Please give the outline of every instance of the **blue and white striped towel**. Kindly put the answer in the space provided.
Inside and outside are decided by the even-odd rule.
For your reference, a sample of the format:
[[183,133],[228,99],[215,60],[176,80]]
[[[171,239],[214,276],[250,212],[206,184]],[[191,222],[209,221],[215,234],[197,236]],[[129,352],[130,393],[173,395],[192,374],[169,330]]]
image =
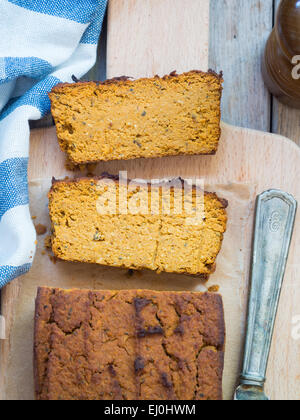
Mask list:
[[70,82],[73,74],[78,78],[85,74],[95,63],[97,44],[108,0],[0,0],[0,288],[13,279],[25,273],[30,269],[35,251],[36,236],[29,212],[27,173],[29,146],[29,120],[38,120],[50,110],[50,104],[47,93],[59,82]]

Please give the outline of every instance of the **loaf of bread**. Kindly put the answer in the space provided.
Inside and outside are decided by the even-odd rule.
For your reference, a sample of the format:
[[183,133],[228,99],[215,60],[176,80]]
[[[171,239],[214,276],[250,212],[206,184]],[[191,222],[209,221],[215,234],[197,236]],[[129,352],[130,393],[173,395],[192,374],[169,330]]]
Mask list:
[[204,193],[195,187],[189,189],[185,182],[180,179],[151,185],[143,181],[131,182],[109,176],[104,174],[102,177],[90,179],[84,178],[72,181],[54,181],[49,194],[49,206],[52,225],[52,248],[56,257],[68,261],[85,262],[136,270],[147,269],[159,272],[180,273],[192,275],[210,275],[215,269],[215,260],[220,251],[227,220],[226,208],[227,202],[213,193]]
[[207,73],[193,71],[180,75],[173,73],[163,78],[158,77],[132,81],[125,77],[111,80],[101,83],[90,82],[71,84],[58,84],[50,94],[52,114],[56,124],[58,140],[62,149],[73,163],[78,164],[100,161],[121,160],[137,158],[150,158],[174,155],[200,155],[214,154],[217,150],[220,134],[220,105],[222,86],[222,76],[211,72]]
[[36,302],[34,353],[36,399],[41,400],[222,400],[222,380],[224,356],[225,329],[222,299],[219,295],[210,293],[136,291],[105,291],[67,290],[39,288]]

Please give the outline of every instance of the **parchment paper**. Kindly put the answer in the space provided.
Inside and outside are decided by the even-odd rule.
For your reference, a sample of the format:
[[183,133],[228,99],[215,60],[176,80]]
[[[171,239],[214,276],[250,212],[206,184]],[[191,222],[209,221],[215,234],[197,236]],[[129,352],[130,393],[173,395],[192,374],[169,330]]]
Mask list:
[[205,185],[206,191],[213,191],[229,201],[228,214],[229,218],[227,231],[225,235],[221,252],[217,260],[217,269],[206,284],[197,278],[187,276],[164,274],[158,274],[148,271],[137,273],[130,277],[127,271],[114,268],[104,268],[100,266],[58,261],[54,264],[44,246],[44,241],[50,230],[47,196],[51,181],[47,179],[30,182],[30,191],[31,211],[35,225],[41,224],[47,227],[47,234],[38,237],[38,247],[32,270],[19,280],[20,284],[20,289],[10,336],[11,347],[9,357],[5,364],[7,368],[5,373],[5,399],[12,400],[30,400],[34,398],[33,374],[32,360],[33,356],[33,325],[35,296],[38,286],[47,286],[65,288],[118,289],[127,289],[140,288],[158,290],[180,290],[203,291],[214,285],[220,286],[219,292],[223,295],[225,312],[227,334],[224,379],[224,399],[231,399],[239,373],[242,354],[247,295],[245,286],[248,282],[248,273],[254,203],[254,188],[241,184],[213,185]]

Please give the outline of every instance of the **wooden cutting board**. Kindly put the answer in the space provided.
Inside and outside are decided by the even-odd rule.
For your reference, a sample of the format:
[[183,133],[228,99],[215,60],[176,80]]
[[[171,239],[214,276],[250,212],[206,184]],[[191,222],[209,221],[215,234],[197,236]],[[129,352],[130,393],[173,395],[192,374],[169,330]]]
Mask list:
[[[126,75],[134,77],[149,76],[156,74],[163,75],[176,69],[179,72],[195,69],[207,70],[208,64],[209,20],[209,0],[109,0],[107,68],[108,77]],[[291,141],[283,137],[222,124],[222,136],[217,156],[199,157],[181,157],[106,163],[101,164],[101,170],[116,174],[120,170],[127,170],[130,177],[158,178],[182,175],[204,177],[207,183],[222,183],[239,182],[252,184],[258,194],[269,188],[278,188],[293,194],[296,199],[300,201],[300,184],[298,180],[300,169],[300,149]],[[275,331],[268,372],[267,393],[274,399],[300,399],[300,341],[292,334],[299,315],[300,288],[297,283],[299,272],[300,224],[300,213],[298,213],[296,224]],[[54,128],[33,131],[31,139],[29,179],[54,176],[58,178],[66,175],[65,157],[58,147]],[[2,309],[7,321],[7,339],[1,346],[0,371],[5,372],[5,361],[9,352],[14,350],[10,346],[9,333],[13,316],[13,307],[19,288],[20,280],[16,280],[4,289]],[[248,286],[246,281],[242,286],[241,294],[248,295]],[[251,234],[246,240],[251,243]]]

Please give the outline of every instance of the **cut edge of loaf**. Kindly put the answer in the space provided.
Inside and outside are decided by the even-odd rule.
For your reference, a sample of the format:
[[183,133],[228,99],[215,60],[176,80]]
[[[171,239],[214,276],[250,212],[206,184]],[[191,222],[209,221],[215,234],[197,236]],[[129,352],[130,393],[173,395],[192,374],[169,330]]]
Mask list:
[[[162,77],[156,75],[153,77],[144,77],[136,79],[128,76],[115,77],[104,81],[80,81],[74,75],[73,77],[74,83],[59,83],[53,87],[51,91],[48,94],[52,107],[54,103],[53,99],[53,95],[60,92],[64,88],[66,87],[74,89],[79,85],[93,85],[96,87],[102,85],[102,86],[124,84],[126,85],[128,82],[141,81],[154,81],[159,79],[164,80],[168,80],[182,75],[184,76],[192,74],[197,74],[213,76],[220,81],[219,98],[220,103],[218,120],[219,126],[217,136],[217,147],[210,152],[204,153],[198,153],[180,152],[179,154],[175,152],[171,152],[163,156],[160,155],[148,157],[122,157],[122,159],[110,158],[104,158],[96,160],[75,160],[70,153],[68,153],[64,140],[60,138],[60,137],[57,131],[58,140],[61,150],[67,154],[70,162],[76,165],[92,164],[98,162],[112,162],[122,160],[126,161],[144,158],[149,159],[160,159],[167,156],[212,156],[216,155],[222,132],[221,125],[221,103],[223,88],[222,84],[224,81],[223,76],[223,72],[218,73],[211,69],[206,72],[199,70],[193,70],[179,74],[178,74],[176,70]],[[53,117],[56,125],[56,118]]]
[[[87,177],[76,177],[72,179],[68,177],[62,180],[58,180],[53,177],[52,180],[52,185],[48,194],[49,203],[51,203],[51,196],[54,191],[54,186],[61,184],[74,184],[79,183],[82,181],[95,182],[108,179],[119,182],[125,181],[120,176],[104,173],[99,176],[95,176],[91,178]],[[185,275],[198,278],[205,282],[209,279],[210,275],[214,273],[216,269],[216,260],[222,248],[222,244],[224,239],[224,234],[226,231],[226,227],[228,218],[226,213],[225,229],[221,239],[215,262],[211,264],[209,273],[199,273],[179,272],[181,273],[166,271],[162,272],[167,273]],[[197,189],[204,193],[206,197],[207,195],[217,200],[221,204],[221,208],[226,210],[229,204],[228,200],[221,198],[214,192],[203,191],[202,189],[194,185],[190,186],[193,190]],[[178,188],[178,181],[180,181],[183,187],[184,179],[180,177],[173,178],[168,181],[166,179],[155,184],[155,187],[169,187],[173,184]],[[77,259],[65,259],[52,247],[53,255],[60,260],[78,263],[82,263],[82,261]],[[145,187],[151,185],[149,181],[142,182],[142,180],[133,180],[127,179],[127,184],[134,182],[134,184],[141,187]],[[147,268],[137,269],[132,267],[132,270],[138,271],[143,270],[147,270]],[[120,266],[120,268],[131,270],[131,267]],[[53,243],[54,234],[52,233],[51,238],[51,243]],[[154,270],[154,272],[160,274],[160,270]],[[52,232],[54,231],[53,226],[52,227]],[[105,267],[107,265],[101,265]]]

